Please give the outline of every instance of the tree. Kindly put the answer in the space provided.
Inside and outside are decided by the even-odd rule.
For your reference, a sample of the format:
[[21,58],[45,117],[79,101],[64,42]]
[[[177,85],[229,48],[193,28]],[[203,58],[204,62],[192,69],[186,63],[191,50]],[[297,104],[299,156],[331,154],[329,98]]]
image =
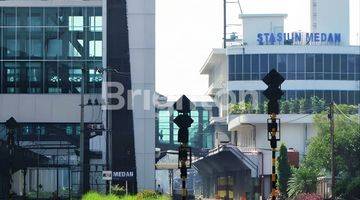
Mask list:
[[292,175],[288,183],[289,184],[288,189],[288,196],[292,199],[293,199],[298,195],[302,193],[315,193],[316,191],[317,179],[319,175],[319,173],[316,169],[302,166],[303,167],[297,168],[299,169],[293,168],[292,171]]
[[[335,146],[335,175],[339,178],[336,185],[335,192],[334,190],[336,196],[342,196],[347,199],[360,198],[360,194],[352,191],[360,191],[360,127],[359,116],[354,114],[357,109],[355,106],[347,105],[338,105],[335,114],[335,128],[334,132]],[[330,141],[329,122],[326,113],[316,114],[314,118],[314,125],[317,132],[317,136],[313,137],[310,141],[304,163],[303,162],[303,167],[308,168],[314,168],[319,171],[325,171],[330,172],[330,164],[331,160],[329,159],[331,154]]]
[[287,193],[288,183],[289,179],[291,175],[291,169],[289,163],[288,164],[287,147],[283,144],[281,144],[280,149],[280,153],[278,159],[278,187],[280,191],[281,198],[283,199],[287,199],[288,195]]
[[[351,115],[335,114],[335,129],[334,133],[335,145],[335,154],[336,156],[335,161],[337,174],[343,174],[345,173],[352,177],[356,176],[360,176],[360,124],[358,116]],[[318,136],[311,138],[305,160],[305,165],[315,167],[318,169],[323,169],[330,170],[330,161],[329,159],[331,151],[330,146],[330,141],[329,122],[325,113],[315,115],[314,120],[314,125]],[[343,104],[342,107],[346,107]]]

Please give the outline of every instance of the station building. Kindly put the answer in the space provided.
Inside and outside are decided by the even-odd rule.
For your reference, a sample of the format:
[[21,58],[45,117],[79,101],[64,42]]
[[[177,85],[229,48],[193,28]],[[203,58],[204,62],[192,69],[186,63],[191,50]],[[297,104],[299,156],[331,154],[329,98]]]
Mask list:
[[[212,97],[219,107],[219,117],[215,117],[209,120],[215,131],[214,142],[215,147],[206,155],[196,160],[194,164],[203,178],[203,196],[208,197],[218,197],[222,199],[265,199],[269,196],[271,189],[271,150],[267,134],[267,127],[266,100],[262,93],[267,87],[261,80],[271,69],[275,69],[286,79],[280,88],[286,93],[280,104],[281,110],[281,140],[289,149],[289,155],[294,159],[292,165],[298,165],[306,152],[308,140],[316,134],[313,123],[314,114],[324,109],[333,101],[338,104],[348,104],[358,106],[360,102],[360,47],[349,45],[349,2],[337,0],[328,1],[314,0],[311,4],[312,25],[310,33],[298,32],[285,33],[284,28],[284,20],[287,14],[243,14],[239,16],[242,22],[241,38],[239,43],[230,45],[226,48],[213,50],[201,70],[201,74],[207,75],[209,79],[208,95]],[[338,17],[328,13],[340,13]],[[336,26],[328,25],[336,20]]]
[[[7,131],[4,123],[12,116],[19,124],[15,136],[16,159],[8,166],[2,165],[0,176],[0,199],[6,198],[10,190],[15,196],[26,196],[30,199],[48,198],[56,195],[63,198],[70,198],[79,196],[80,163],[79,158],[80,117],[81,91],[85,93],[84,123],[87,128],[89,124],[103,125],[104,129],[100,135],[90,139],[90,188],[94,190],[105,191],[106,185],[101,176],[102,170],[112,170],[115,175],[132,173],[132,177],[120,177],[112,183],[123,185],[126,180],[131,192],[147,189],[155,189],[155,110],[151,99],[145,99],[143,94],[153,95],[155,84],[155,0],[110,1],[90,0],[91,1],[75,0],[65,1],[59,0],[33,1],[11,0],[0,2],[0,110],[1,160],[7,160]],[[116,91],[106,89],[107,82],[121,83],[124,92],[120,95],[126,99],[125,104],[121,109],[109,109],[110,105],[118,103],[109,100],[111,93]],[[129,91],[133,91],[129,100],[126,95]],[[84,76],[85,88],[80,86]],[[84,75],[82,69],[86,69]]]

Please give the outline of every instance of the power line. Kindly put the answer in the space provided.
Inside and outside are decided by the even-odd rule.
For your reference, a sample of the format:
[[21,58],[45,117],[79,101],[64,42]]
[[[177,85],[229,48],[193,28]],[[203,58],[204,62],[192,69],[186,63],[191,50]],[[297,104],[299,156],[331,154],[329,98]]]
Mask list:
[[339,108],[337,104],[334,103],[336,109],[346,118],[351,121],[355,123],[360,124],[360,122],[358,121],[356,121],[347,115]]

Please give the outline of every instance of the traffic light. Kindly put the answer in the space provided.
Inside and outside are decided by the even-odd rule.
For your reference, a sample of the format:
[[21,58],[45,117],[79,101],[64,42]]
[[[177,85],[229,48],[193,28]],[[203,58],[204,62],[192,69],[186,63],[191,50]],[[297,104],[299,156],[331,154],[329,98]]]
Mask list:
[[188,129],[191,125],[193,123],[193,119],[186,113],[185,113],[177,116],[173,121],[179,128],[178,133],[178,142],[183,143],[188,143],[189,134]]
[[189,133],[188,128],[190,128],[192,123],[194,122],[190,115],[191,109],[195,107],[189,99],[184,95],[174,104],[174,110],[178,111],[179,115],[172,121],[179,127],[178,136],[178,141],[180,144],[179,150],[178,156],[179,154],[178,163],[178,167],[180,170],[180,176],[182,180],[182,199],[186,199],[187,194],[186,187],[187,169],[191,167],[191,149],[188,145],[189,137]]
[[277,195],[276,191],[276,156],[275,158],[276,153],[277,143],[280,139],[280,119],[276,118],[276,115],[279,114],[280,109],[279,108],[279,102],[278,102],[284,93],[280,88],[281,84],[286,80],[273,68],[263,79],[263,81],[268,87],[263,93],[268,100],[269,100],[268,105],[268,114],[270,114],[270,118],[267,121],[268,142],[269,140],[272,151],[272,176],[271,180],[272,184],[272,192],[271,196],[272,200],[275,200]]
[[279,104],[278,102],[284,93],[280,88],[280,86],[284,81],[285,79],[274,69],[272,69],[263,79],[263,81],[268,87],[263,93],[265,97],[269,100],[268,105],[268,114],[279,114]]

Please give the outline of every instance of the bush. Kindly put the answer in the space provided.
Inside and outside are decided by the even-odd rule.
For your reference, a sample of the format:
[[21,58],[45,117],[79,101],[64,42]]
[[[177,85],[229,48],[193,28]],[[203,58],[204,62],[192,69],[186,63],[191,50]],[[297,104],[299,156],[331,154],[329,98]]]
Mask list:
[[299,111],[302,115],[303,114],[307,113],[307,107],[306,109],[307,106],[306,99],[303,98],[303,99],[298,100],[299,106]]
[[280,149],[280,154],[278,158],[278,182],[278,188],[280,192],[280,199],[287,199],[288,195],[287,192],[288,186],[288,182],[291,175],[291,169],[288,162],[287,149],[287,147],[283,144],[281,144]]
[[320,196],[316,194],[312,193],[302,193],[304,194],[300,194],[294,199],[297,200],[322,200],[324,199]]
[[319,113],[323,111],[325,111],[325,102],[324,100],[317,97],[318,96],[314,96],[310,98],[311,100],[311,104],[312,112],[315,113]]
[[125,195],[126,193],[126,189],[123,187],[119,185],[113,185],[115,186],[111,186],[112,195],[113,194],[114,194],[120,197]]
[[289,109],[291,114],[298,114],[300,111],[300,105],[298,100],[292,99],[289,101]]
[[159,196],[155,191],[151,190],[145,190],[137,194],[136,199],[139,200],[155,199],[159,198]]
[[354,178],[347,187],[346,190],[346,194],[349,200],[350,199],[356,199],[354,198],[359,199],[360,197],[360,177],[356,177],[358,178]]
[[100,194],[96,192],[92,191],[91,191],[87,193],[82,197],[82,200],[102,200],[103,198],[104,197]]
[[288,183],[288,196],[294,198],[300,194],[305,193],[312,193],[316,192],[317,180],[318,175],[319,177],[319,172],[315,169],[308,167],[301,166],[301,167],[297,169],[295,168],[292,169],[292,175]]
[[290,108],[289,101],[282,99],[280,102],[280,113],[285,114],[291,113],[290,112]]

